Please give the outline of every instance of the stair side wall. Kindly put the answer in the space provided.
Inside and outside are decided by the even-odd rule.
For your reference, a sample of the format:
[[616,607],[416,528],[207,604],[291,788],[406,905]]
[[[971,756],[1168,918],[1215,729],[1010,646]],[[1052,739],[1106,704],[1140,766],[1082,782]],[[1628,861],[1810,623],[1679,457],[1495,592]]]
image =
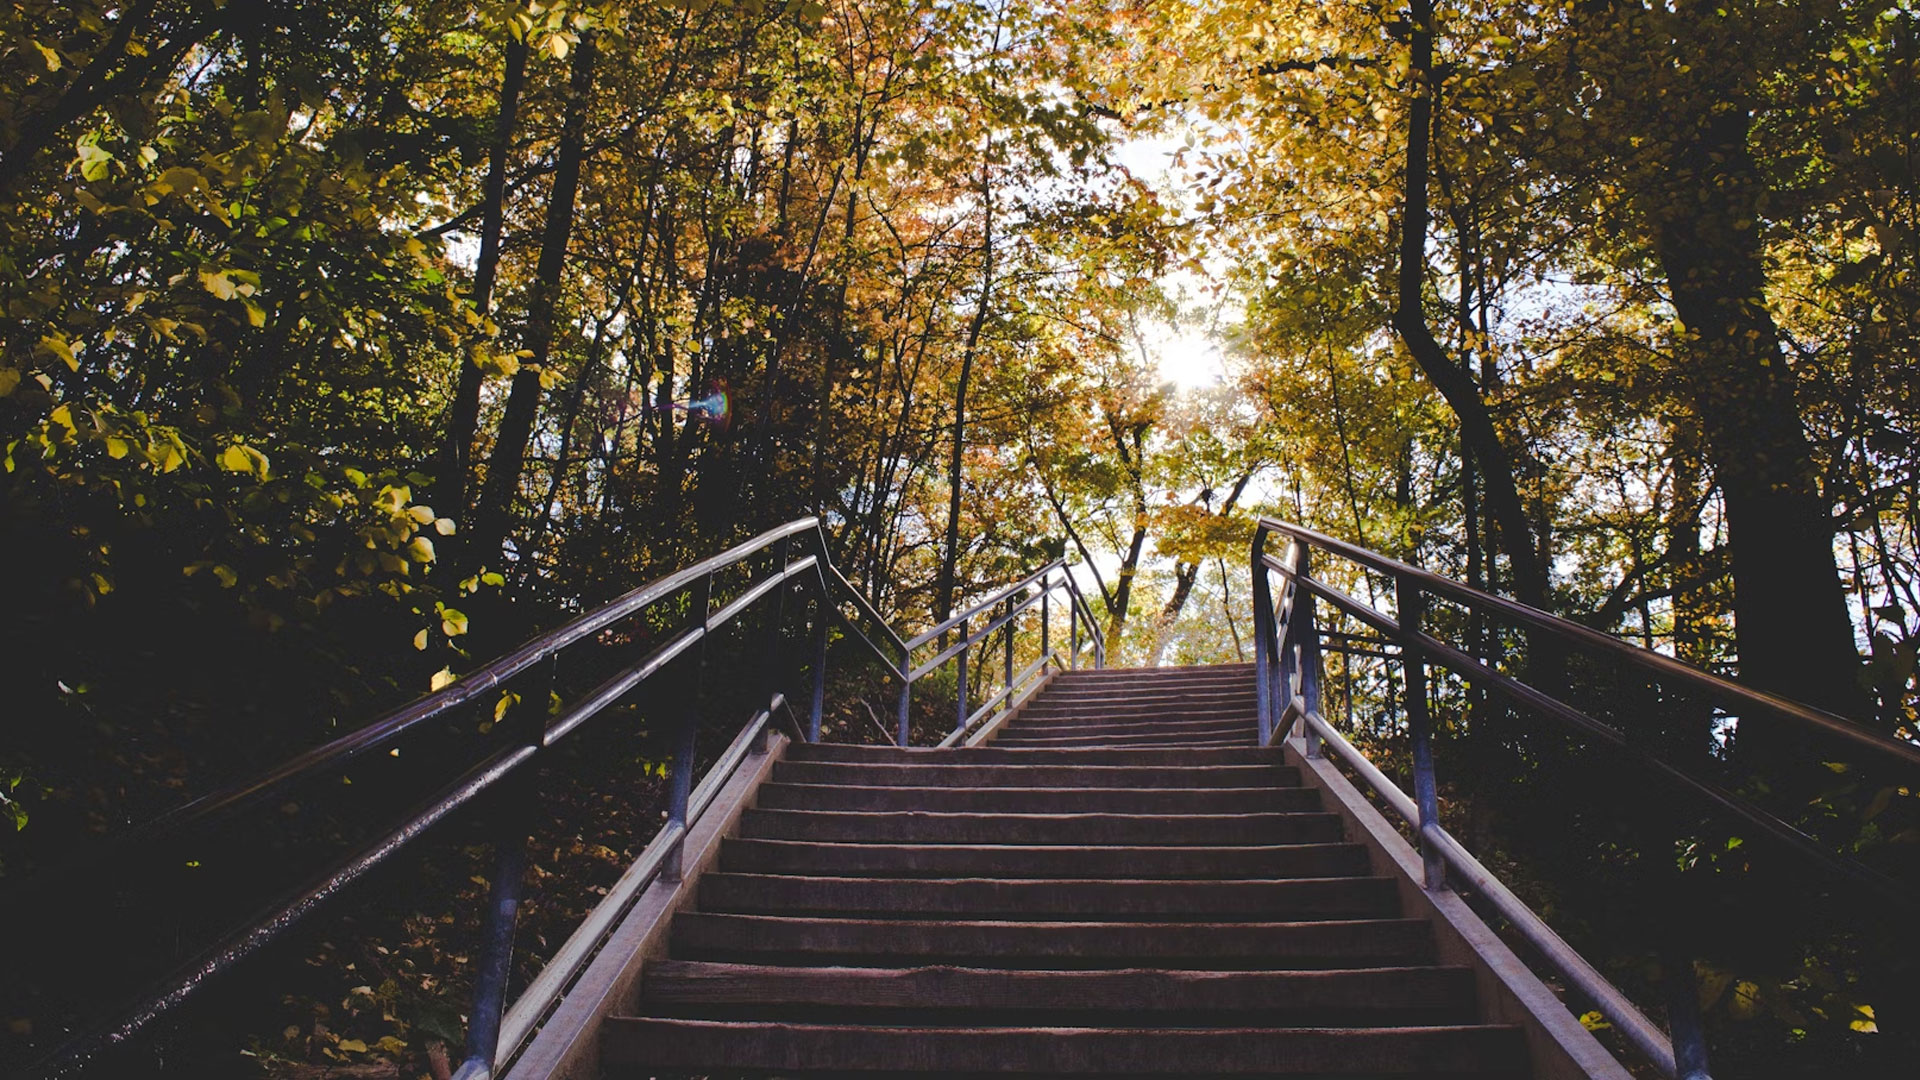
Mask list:
[[680,881],[655,880],[644,890],[582,975],[507,1072],[505,1080],[596,1080],[600,1075],[600,1032],[604,1018],[636,1012],[640,976],[645,963],[666,957],[673,916],[693,903],[699,878],[716,863],[723,838],[737,834],[743,812],[754,805],[756,794],[791,743],[784,734],[770,730],[767,747],[745,758],[683,841],[683,870]]
[[1326,807],[1342,816],[1348,839],[1366,845],[1374,873],[1391,877],[1396,882],[1406,916],[1426,919],[1432,923],[1439,961],[1473,968],[1483,1022],[1517,1025],[1524,1031],[1535,1080],[1633,1080],[1631,1075],[1469,906],[1451,889],[1432,894],[1422,887],[1423,867],[1419,853],[1327,758],[1307,758],[1297,737],[1284,743],[1285,762],[1300,768],[1304,783],[1323,792]]

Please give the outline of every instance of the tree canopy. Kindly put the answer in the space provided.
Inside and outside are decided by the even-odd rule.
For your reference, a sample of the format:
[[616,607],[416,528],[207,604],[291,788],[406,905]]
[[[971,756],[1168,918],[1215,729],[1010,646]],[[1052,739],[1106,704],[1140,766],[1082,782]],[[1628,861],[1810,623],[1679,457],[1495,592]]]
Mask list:
[[[336,734],[481,662],[534,629],[783,520],[818,514],[853,583],[898,626],[925,626],[1054,557],[1076,558],[1118,663],[1227,662],[1251,658],[1247,545],[1257,515],[1288,517],[1913,741],[1920,618],[1919,14],[1907,0],[1568,0],[1546,4],[1065,0],[554,0],[16,0],[0,12],[0,645],[9,692],[0,761],[0,878],[31,877],[70,850]],[[1702,962],[1708,1012],[1755,1071],[1891,1060],[1893,1016],[1920,1025],[1833,934],[1786,957],[1719,945]],[[1836,774],[1793,737],[1693,719],[1674,745],[1735,762],[1794,817],[1865,851],[1920,841],[1914,791]],[[1502,722],[1462,696],[1450,736],[1472,769],[1537,792],[1554,779]],[[1524,800],[1460,792],[1486,846],[1537,854]],[[1221,349],[1219,377],[1200,386],[1167,377],[1167,335]],[[1544,879],[1533,898],[1564,899],[1600,940],[1608,922]],[[1362,711],[1392,714],[1392,680],[1362,681]],[[1641,941],[1605,958],[1614,972],[1645,962]]]

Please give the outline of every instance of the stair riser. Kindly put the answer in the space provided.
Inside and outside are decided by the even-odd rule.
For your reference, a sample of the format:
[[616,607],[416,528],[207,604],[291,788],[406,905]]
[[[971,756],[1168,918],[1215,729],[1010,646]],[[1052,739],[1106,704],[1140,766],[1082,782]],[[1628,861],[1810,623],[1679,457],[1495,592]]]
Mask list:
[[1241,730],[1254,730],[1255,716],[1249,713],[1243,717],[1210,717],[1193,721],[1168,721],[1164,719],[1140,719],[1136,721],[1116,721],[1095,716],[1088,719],[1057,719],[1053,717],[1022,717],[1001,729],[1028,734],[1205,734],[1209,732],[1237,732]]
[[925,845],[813,844],[784,841],[733,839],[723,845],[719,868],[728,872],[846,876],[1043,878],[1096,877],[1183,880],[1356,876],[1368,873],[1369,861],[1364,847],[1350,844],[1324,844],[1261,848],[1038,847]]
[[880,786],[949,787],[1160,787],[1164,788],[1249,787],[1275,783],[1279,770],[1273,766],[1256,765],[1189,768],[1130,766],[864,765],[829,762],[782,762],[774,767],[773,780],[777,782]]
[[[1178,736],[1174,734],[1157,734],[1138,740],[1128,740],[1120,745],[1143,749],[1223,749],[1250,748],[1257,745],[1252,734],[1201,736]],[[1102,746],[1114,746],[1114,736],[1086,736],[1082,738],[1061,738],[1057,740],[1029,740],[1016,736],[1012,742],[995,741],[996,746],[1012,749],[1090,749]]]
[[702,910],[750,914],[904,917],[952,916],[973,919],[1039,919],[1189,921],[1254,918],[1289,921],[1393,917],[1400,911],[1393,881],[1382,878],[1329,879],[1265,882],[1042,881],[842,879],[723,874],[708,874],[698,889]]
[[759,808],[846,811],[905,811],[1019,813],[1077,813],[1081,812],[1202,814],[1308,811],[1321,809],[1319,794],[1315,789],[1276,787],[1245,789],[1178,789],[1014,788],[1004,789],[865,787],[818,785],[767,784],[755,796]]
[[686,1006],[764,1008],[891,1008],[921,1010],[996,1010],[1016,1014],[1102,1011],[1125,1027],[1163,1022],[1169,1014],[1185,1014],[1196,1020],[1223,1015],[1287,1016],[1290,1024],[1337,1011],[1354,1023],[1381,1025],[1385,1016],[1420,1012],[1429,1024],[1467,1021],[1474,988],[1470,969],[1433,967],[1302,972],[1108,971],[1016,971],[951,967],[822,969],[720,964],[667,960],[648,966],[643,994],[650,1007]]
[[950,750],[863,746],[851,744],[793,744],[786,754],[789,761],[849,763],[906,764],[1007,764],[1132,765],[1157,769],[1172,766],[1271,765],[1279,783],[1298,784],[1299,772],[1291,767],[1278,767],[1281,757],[1278,748],[1180,751],[1116,749],[1079,749],[1059,752],[1009,751],[992,745]]
[[1092,692],[1061,692],[1045,691],[1034,700],[1029,708],[1052,709],[1059,707],[1088,708],[1152,709],[1173,707],[1206,708],[1232,708],[1245,707],[1255,699],[1253,687],[1195,693],[1181,692],[1148,694]]
[[932,963],[954,963],[972,967],[1097,969],[1168,968],[1214,970],[1346,968],[1425,965],[1432,961],[1432,930],[1424,921],[1409,919],[1340,922],[1191,924],[821,920],[683,913],[673,923],[672,954],[675,958],[743,962],[908,967]]
[[1211,747],[1254,746],[1257,735],[1250,725],[1246,730],[1211,733],[1179,734],[1078,735],[1044,736],[1024,732],[1001,735],[993,743],[1007,749],[1032,748],[1036,749],[1117,746],[1180,746]]
[[752,809],[743,814],[742,835],[750,838],[857,843],[899,843],[1103,845],[1112,844],[1156,846],[1206,845],[1219,846],[1237,841],[1279,845],[1343,840],[1341,822],[1337,815],[1312,813],[1166,817],[1105,815],[950,815],[915,813],[846,813]]
[[1526,1068],[1525,1046],[1517,1030],[1505,1028],[1268,1029],[1182,1030],[856,1028],[775,1024],[755,1025],[616,1018],[607,1021],[602,1058],[608,1065],[650,1068],[722,1068],[821,1072],[874,1071],[1008,1072],[1074,1075],[1165,1074],[1359,1076],[1441,1074],[1516,1075]]
[[1088,671],[1057,677],[1043,692],[1048,695],[1086,693],[1109,694],[1136,692],[1161,694],[1185,692],[1226,692],[1253,688],[1258,682],[1250,672],[1207,673],[1172,675],[1160,675],[1110,670]]

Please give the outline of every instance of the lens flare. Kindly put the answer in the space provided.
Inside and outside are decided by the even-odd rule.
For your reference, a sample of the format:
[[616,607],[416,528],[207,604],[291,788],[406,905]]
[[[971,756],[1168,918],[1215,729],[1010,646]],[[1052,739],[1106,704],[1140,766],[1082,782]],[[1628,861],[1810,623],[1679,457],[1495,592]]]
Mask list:
[[729,428],[731,418],[730,399],[725,383],[718,382],[709,384],[705,397],[672,402],[671,406],[674,411],[702,419],[718,431],[724,432]]

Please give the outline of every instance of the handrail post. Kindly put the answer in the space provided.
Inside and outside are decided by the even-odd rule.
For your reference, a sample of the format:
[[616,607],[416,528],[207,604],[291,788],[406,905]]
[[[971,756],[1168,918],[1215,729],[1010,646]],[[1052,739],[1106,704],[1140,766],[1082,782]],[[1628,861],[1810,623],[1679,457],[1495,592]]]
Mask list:
[[807,729],[807,741],[817,743],[821,740],[828,650],[829,600],[823,575],[820,580],[820,591],[816,608],[813,632],[813,663],[812,682]]
[[[1302,706],[1299,724],[1307,758],[1319,758],[1325,756],[1322,741],[1306,717],[1320,712],[1321,655],[1316,617],[1316,598],[1311,590],[1301,586],[1296,593],[1292,618],[1299,626],[1296,664],[1299,675]],[[1311,549],[1302,543],[1295,572],[1304,579],[1311,573]]]
[[910,738],[910,704],[912,683],[911,660],[911,649],[903,652],[901,665],[902,681],[897,700],[897,721],[896,746],[908,747]]
[[1257,726],[1258,744],[1265,747],[1271,741],[1275,719],[1272,713],[1271,673],[1270,668],[1271,592],[1264,561],[1266,529],[1257,525],[1250,556],[1251,583],[1253,599]]
[[1670,950],[1662,958],[1668,1020],[1675,1063],[1675,1080],[1711,1080],[1708,1059],[1708,1049],[1699,1004],[1697,983],[1692,965],[1679,950]]
[[[477,967],[464,1056],[457,1075],[463,1079],[489,1075],[496,1062],[512,964],[514,938],[526,867],[530,817],[534,809],[534,766],[531,762],[507,781],[496,806],[501,817],[496,830],[495,870],[489,885],[484,920],[480,961]],[[526,689],[526,694],[514,708],[522,713],[513,720],[523,743],[538,748],[544,740],[548,701],[552,693],[557,654],[547,657],[543,671]]]
[[1070,603],[1069,626],[1070,646],[1068,670],[1077,670],[1080,638],[1080,614],[1077,606]]
[[690,611],[696,615],[701,637],[692,649],[692,656],[681,662],[687,664],[680,710],[680,720],[672,769],[667,829],[679,828],[682,834],[663,863],[661,873],[664,880],[679,882],[683,872],[682,859],[689,802],[692,790],[699,717],[699,694],[711,614],[712,573],[702,576],[689,592]]
[[1001,713],[1011,708],[1015,657],[1014,649],[1016,629],[1018,618],[1014,598],[1010,597],[1006,603],[1006,621],[1004,625],[1005,647],[1003,688],[1005,692],[1002,701]]
[[[782,579],[774,591],[768,625],[763,685],[761,698],[770,704],[788,685],[788,673],[785,669],[786,596],[792,582],[784,578],[791,560],[789,537],[782,536],[777,543],[772,560],[772,574]],[[762,750],[770,745],[774,728],[771,716],[758,741]]]
[[1051,662],[1050,655],[1050,597],[1054,587],[1049,582],[1043,589],[1040,600],[1040,655],[1042,659],[1041,670],[1044,672]]
[[[968,647],[963,644],[957,656],[957,674],[956,687],[957,695],[955,732],[964,729],[970,712],[968,654]],[[970,619],[963,619],[958,628],[959,641],[965,642],[969,635]]]
[[1415,797],[1419,815],[1420,846],[1424,868],[1425,887],[1431,891],[1446,888],[1445,864],[1441,852],[1429,834],[1440,828],[1432,747],[1431,717],[1428,709],[1425,658],[1414,641],[1420,632],[1424,602],[1418,583],[1408,576],[1396,575],[1396,593],[1405,684],[1405,703],[1412,743]]

